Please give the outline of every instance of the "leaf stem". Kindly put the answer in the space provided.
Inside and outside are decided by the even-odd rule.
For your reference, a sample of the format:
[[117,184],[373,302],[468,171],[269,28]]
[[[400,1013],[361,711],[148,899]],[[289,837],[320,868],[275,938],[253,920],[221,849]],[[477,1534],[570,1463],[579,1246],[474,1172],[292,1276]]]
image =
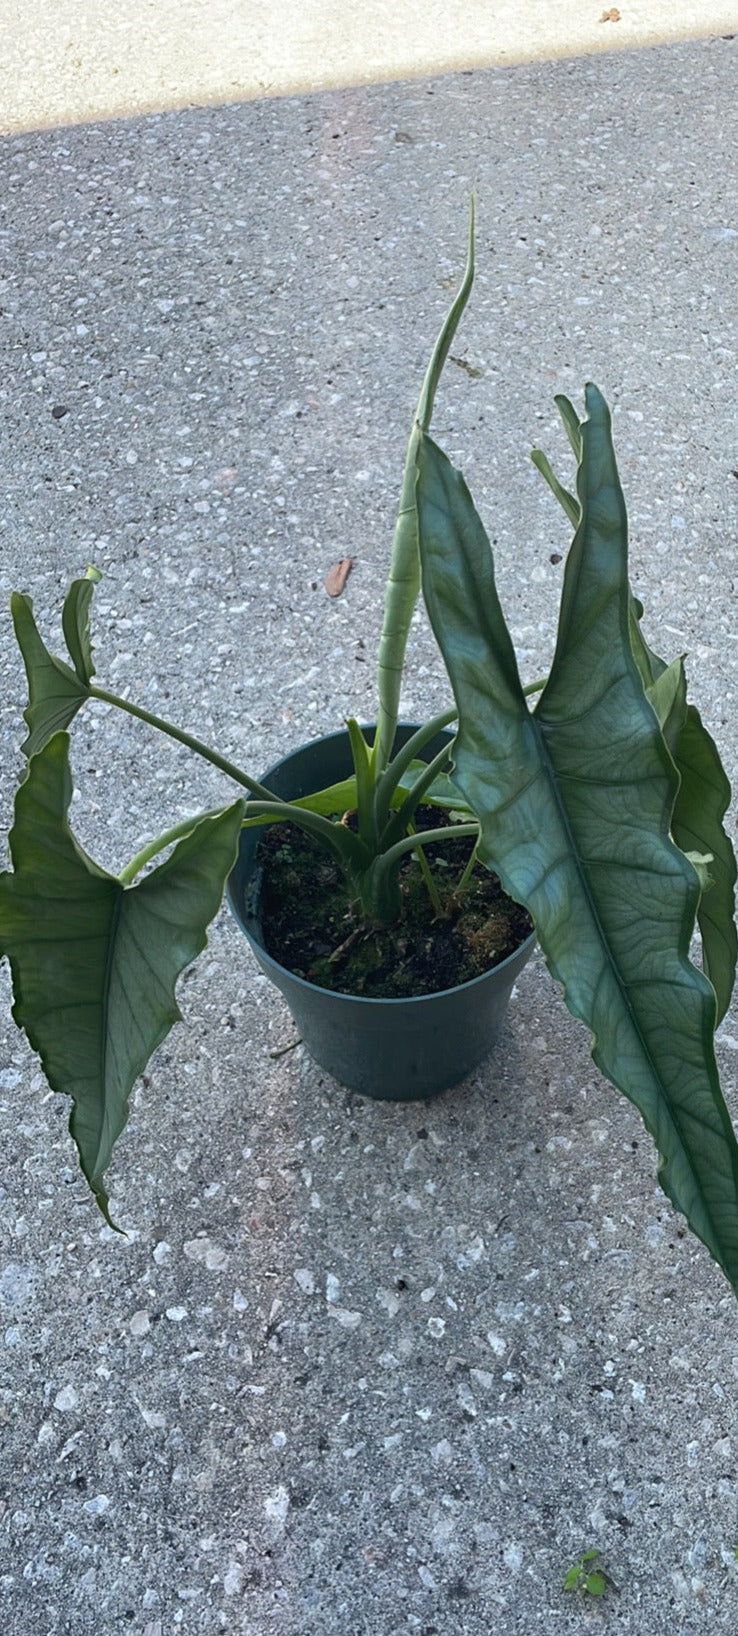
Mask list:
[[[394,794],[404,773],[412,761],[418,757],[419,753],[436,734],[452,724],[458,717],[456,706],[450,706],[417,729],[394,756],[376,782],[374,796],[377,821],[383,823]],[[450,743],[441,756],[441,763],[450,751]],[[420,774],[416,784],[425,776]],[[438,755],[433,762],[434,768]]]
[[204,819],[222,816],[222,808],[208,810],[193,817],[181,820],[159,836],[144,845],[124,867],[119,873],[118,880],[125,886],[130,885],[136,876],[145,866],[150,861],[168,846],[190,832]]
[[478,836],[477,841],[472,849],[468,860],[458,883],[456,890],[459,893],[463,892],[468,884],[478,860]]
[[[415,850],[416,857],[429,898],[435,914],[439,920],[442,916],[442,906],[437,886],[422,846],[417,846]],[[410,835],[414,833],[412,826],[410,826]]]
[[141,707],[93,683],[89,688],[89,697],[114,706],[160,731],[186,747],[213,765],[255,796],[264,801],[272,801],[276,799],[269,790],[251,778],[233,763],[190,734]]
[[454,840],[468,836],[479,837],[479,825],[476,821],[445,826],[438,828],[414,833],[397,842],[381,855],[380,863],[382,868],[389,867],[407,852],[434,843],[443,843],[446,839]]

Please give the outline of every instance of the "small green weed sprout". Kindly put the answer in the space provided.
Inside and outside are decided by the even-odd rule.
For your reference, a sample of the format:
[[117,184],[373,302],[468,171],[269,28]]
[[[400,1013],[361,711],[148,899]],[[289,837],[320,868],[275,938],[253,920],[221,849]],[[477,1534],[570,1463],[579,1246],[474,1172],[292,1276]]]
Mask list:
[[599,1561],[600,1553],[598,1548],[591,1548],[583,1553],[569,1568],[564,1576],[563,1587],[566,1591],[578,1592],[585,1596],[602,1597],[609,1586],[615,1588],[611,1579]]

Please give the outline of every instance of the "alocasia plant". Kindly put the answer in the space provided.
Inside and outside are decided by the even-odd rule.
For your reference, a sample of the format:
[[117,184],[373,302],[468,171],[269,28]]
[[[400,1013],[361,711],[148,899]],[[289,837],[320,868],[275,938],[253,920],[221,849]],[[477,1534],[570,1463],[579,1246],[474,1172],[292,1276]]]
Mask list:
[[[587,387],[583,422],[566,399],[557,400],[578,466],[576,495],[559,484],[543,454],[533,455],[576,529],[566,565],[556,648],[548,680],[523,686],[495,587],[491,549],[463,479],[429,436],[433,397],[473,279],[473,221],[465,278],[432,354],[410,438],[386,594],[378,663],[378,725],[371,744],[353,720],[348,725],[355,772],[346,782],[289,806],[215,750],[96,683],[88,624],[96,572],[73,583],[61,619],[70,662],[53,657],[39,634],[28,597],[15,593],[11,607],[29,683],[27,766],[9,839],[13,868],[0,876],[0,949],[11,961],[15,1017],[39,1054],[50,1086],[73,1097],[70,1126],[85,1174],[104,1213],[108,1208],[103,1178],[135,1078],[178,1014],[174,992],[177,976],[201,948],[233,862],[241,824],[291,819],[310,829],[340,861],[356,912],[385,923],[398,913],[397,868],[402,857],[428,840],[411,825],[421,799],[464,809],[454,832],[477,836],[479,856],[532,916],[542,950],[572,1012],[591,1029],[596,1064],[639,1109],[659,1151],[661,1184],[738,1290],[738,1149],[719,1084],[713,1047],[714,1029],[728,1006],[735,973],[734,858],[722,823],[730,793],[714,744],[687,698],[682,660],[667,665],[648,648],[628,580],[626,515],[612,445],[609,411],[596,387]],[[181,822],[145,845],[115,878],[87,857],[70,830],[69,729],[81,705],[97,699],[124,710],[200,753],[248,794],[222,809]],[[422,573],[423,596],[457,702],[394,753],[402,666]],[[427,766],[416,759],[440,728],[458,720],[450,779],[445,751]],[[702,938],[703,972],[688,957],[695,924]],[[348,807],[357,810],[354,830],[330,818]]]

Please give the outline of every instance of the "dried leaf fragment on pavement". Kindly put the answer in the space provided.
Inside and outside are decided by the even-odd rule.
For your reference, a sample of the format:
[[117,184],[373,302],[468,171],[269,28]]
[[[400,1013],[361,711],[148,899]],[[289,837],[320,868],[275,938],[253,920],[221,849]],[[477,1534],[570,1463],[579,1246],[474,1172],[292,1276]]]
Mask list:
[[333,598],[340,596],[345,586],[349,574],[353,565],[353,557],[343,557],[333,564],[324,577],[323,584],[326,593]]

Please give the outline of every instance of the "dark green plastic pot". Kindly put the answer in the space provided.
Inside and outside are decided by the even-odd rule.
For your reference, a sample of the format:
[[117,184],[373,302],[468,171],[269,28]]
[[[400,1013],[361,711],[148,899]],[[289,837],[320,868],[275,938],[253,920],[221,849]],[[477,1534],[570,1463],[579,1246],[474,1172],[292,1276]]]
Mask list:
[[[283,993],[302,1039],[313,1059],[345,1087],[376,1099],[403,1101],[429,1098],[458,1083],[489,1053],[500,1027],[515,980],[533,950],[534,938],[532,933],[514,954],[480,977],[453,988],[409,999],[378,999],[344,995],[318,987],[286,970],[265,950],[259,924],[259,873],[255,860],[261,829],[242,829],[237,860],[227,885],[227,899],[262,969]],[[266,771],[261,781],[282,799],[294,800],[351,776],[352,764],[347,734],[343,731],[303,746]],[[422,752],[428,761],[451,735],[438,735]],[[405,724],[397,730],[397,749],[415,729]]]

